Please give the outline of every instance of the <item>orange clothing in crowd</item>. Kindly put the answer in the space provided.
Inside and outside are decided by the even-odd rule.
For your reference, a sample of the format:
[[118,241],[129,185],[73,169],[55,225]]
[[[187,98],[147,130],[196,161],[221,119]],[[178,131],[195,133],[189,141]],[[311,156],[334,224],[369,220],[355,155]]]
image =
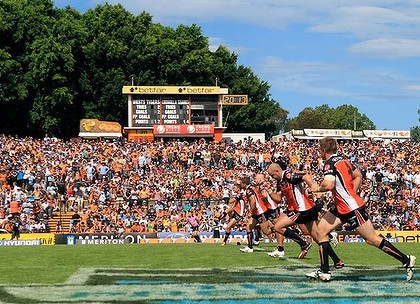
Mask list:
[[10,204],[10,212],[11,214],[18,213],[22,210],[19,209],[21,209],[19,205],[19,202],[16,201],[12,201]]

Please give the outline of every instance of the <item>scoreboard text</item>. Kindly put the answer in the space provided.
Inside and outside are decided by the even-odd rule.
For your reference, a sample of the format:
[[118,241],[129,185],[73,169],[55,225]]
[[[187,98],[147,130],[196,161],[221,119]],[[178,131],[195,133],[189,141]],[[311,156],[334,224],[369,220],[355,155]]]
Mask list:
[[200,104],[202,108],[209,104],[217,105],[218,95],[207,95],[203,94],[199,95],[174,95],[142,94],[140,95],[132,95],[132,98],[130,102],[131,112],[131,117],[132,127],[140,127],[158,125],[176,125],[191,124],[191,112]]
[[247,105],[248,103],[248,95],[223,95],[222,98],[222,104],[225,105]]

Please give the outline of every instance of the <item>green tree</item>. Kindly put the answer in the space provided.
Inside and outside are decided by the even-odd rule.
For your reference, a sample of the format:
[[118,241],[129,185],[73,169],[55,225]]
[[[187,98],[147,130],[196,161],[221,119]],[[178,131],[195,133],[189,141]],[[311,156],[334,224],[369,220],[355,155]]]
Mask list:
[[294,118],[289,120],[285,128],[288,131],[294,129],[316,128],[323,129],[353,129],[355,125],[357,130],[376,129],[376,127],[372,121],[365,115],[360,113],[356,107],[349,105],[342,105],[335,108],[331,108],[327,105],[322,105],[314,109],[310,107],[304,109]]
[[411,134],[411,140],[413,140],[415,142],[420,142],[420,126],[417,126],[410,128]]
[[0,114],[2,121],[0,132],[23,135],[43,136],[47,132],[64,138],[77,135],[79,119],[84,118],[119,121],[122,125],[127,125],[127,98],[121,94],[121,87],[134,81],[138,85],[214,85],[216,80],[221,87],[228,87],[231,94],[249,94],[249,106],[226,108],[225,114],[230,112],[226,122],[229,131],[246,132],[264,132],[268,134],[276,134],[284,128],[288,113],[270,96],[268,83],[258,78],[251,69],[237,64],[237,55],[221,45],[214,53],[209,50],[209,42],[197,25],[181,25],[174,29],[153,23],[151,15],[145,12],[135,17],[120,5],[100,5],[82,15],[72,8],[58,9],[54,7],[52,0],[0,0],[0,105],[3,110]]
[[114,6],[107,4],[103,6],[98,6],[93,10],[87,11],[83,16],[84,23],[88,31],[87,40],[83,48],[84,60],[82,63],[80,83],[81,88],[82,106],[84,111],[83,116],[87,118],[95,118],[103,120],[114,120],[126,125],[126,101],[121,92],[121,88],[128,79],[127,67],[128,57],[130,52],[132,40],[136,33],[136,29],[133,25],[138,24],[138,20],[130,13],[125,10],[120,4]]
[[314,108],[309,107],[305,108],[294,118],[289,120],[285,128],[287,132],[288,131],[294,129],[317,128],[330,128],[327,119],[327,114],[325,114],[330,112],[323,113],[326,109],[326,105],[321,109]]
[[339,129],[372,130],[377,128],[372,121],[365,115],[360,113],[356,107],[349,105],[341,105],[334,109],[329,113],[328,118],[330,128]]
[[174,53],[168,55],[163,66],[164,70],[164,78],[167,84],[174,85],[180,84],[185,85],[204,85],[209,84],[212,73],[213,58],[209,50],[208,38],[203,36],[202,33],[201,28],[194,24],[190,26],[181,25],[177,27],[175,31],[170,30],[171,35],[169,45],[162,45],[161,53],[164,54],[170,50]]
[[52,11],[52,2],[47,0],[27,1],[21,1],[5,0],[0,2],[0,76],[0,96],[2,96],[0,103],[2,110],[0,116],[2,120],[2,124],[1,128],[5,128],[4,133],[8,130],[13,130],[15,134],[23,134],[28,126],[28,111],[31,105],[27,74],[29,61],[27,50],[38,35],[42,35],[46,33],[48,29],[48,17]]
[[81,32],[80,15],[77,11],[69,8],[62,10],[55,9],[52,1],[46,0],[24,1],[25,0],[13,1],[5,0],[0,2],[0,15],[2,19],[0,23],[0,34],[2,38],[0,46],[0,75],[1,79],[0,94],[1,98],[0,102],[4,111],[0,115],[4,116],[2,127],[6,128],[3,132],[25,135],[31,135],[40,136],[45,133],[53,133],[61,136],[66,135],[73,126],[68,124],[74,120],[72,109],[77,109],[73,102],[76,90],[73,79],[77,79],[74,67],[77,60],[74,56],[80,50],[79,43],[83,43]]

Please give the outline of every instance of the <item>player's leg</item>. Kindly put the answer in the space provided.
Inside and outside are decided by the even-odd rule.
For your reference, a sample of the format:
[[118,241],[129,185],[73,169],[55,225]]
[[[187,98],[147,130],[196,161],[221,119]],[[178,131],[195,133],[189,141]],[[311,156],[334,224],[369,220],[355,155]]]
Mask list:
[[[315,242],[319,244],[318,238],[319,240],[318,224],[316,220],[314,220],[309,222],[305,223],[305,226],[309,233],[312,237]],[[328,250],[329,255],[333,261],[335,269],[336,268],[340,268],[344,267],[344,263],[337,255],[331,246],[331,241]]]
[[295,232],[289,228],[288,227],[295,225],[295,220],[294,222],[295,216],[297,219],[298,214],[292,214],[290,217],[284,213],[282,213],[277,219],[274,228],[275,231],[281,234],[285,237],[293,240],[300,245],[301,248],[301,252],[298,257],[300,259],[304,258],[308,251],[312,244],[308,242],[303,239]]
[[272,257],[283,258],[285,257],[284,246],[284,236],[280,233],[276,232],[274,227],[276,222],[277,222],[278,218],[273,221],[269,220],[265,222],[262,224],[263,230],[263,232],[267,235],[273,234],[274,233],[276,240],[276,247],[273,251],[268,253],[268,255]]
[[260,241],[263,237],[261,232],[261,228],[260,225],[256,225],[256,227],[254,229],[255,235],[254,233],[254,238],[253,245],[258,246],[260,242]]
[[330,246],[328,234],[337,227],[342,224],[341,220],[335,215],[329,211],[319,220],[318,226],[318,230],[320,262],[321,262],[320,270],[306,274],[306,276],[313,278],[320,279],[324,281],[330,281],[331,277],[329,266],[329,258],[331,246]]
[[235,218],[231,218],[225,230],[225,235],[223,240],[222,245],[225,245],[227,242],[231,233],[232,229],[236,224],[236,222],[237,222]]
[[[402,252],[398,249],[391,243],[384,238],[377,235],[370,220],[366,217],[366,221],[361,225],[356,228],[356,231],[365,239],[367,243],[374,246],[378,248],[389,255],[400,261],[406,269],[407,273],[407,281],[410,281],[413,277],[415,263],[416,257],[412,255],[407,255]],[[354,211],[358,213],[358,210]],[[361,213],[363,214],[363,210]]]
[[247,247],[243,248],[240,249],[241,252],[253,253],[253,233],[252,231],[258,222],[257,221],[255,218],[251,217],[252,218],[249,218],[246,228],[247,236],[247,243],[248,243]]
[[193,229],[193,231],[192,235],[194,239],[194,242],[197,243],[201,243],[201,240],[198,234],[198,227],[197,227]]

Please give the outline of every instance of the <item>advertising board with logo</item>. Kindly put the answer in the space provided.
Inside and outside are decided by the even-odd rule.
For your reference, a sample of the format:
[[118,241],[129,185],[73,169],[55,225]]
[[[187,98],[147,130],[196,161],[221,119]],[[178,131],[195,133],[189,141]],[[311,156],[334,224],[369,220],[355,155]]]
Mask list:
[[[52,233],[21,233],[19,239],[20,240],[24,241],[25,240],[38,240],[40,241],[40,245],[54,245],[55,243],[55,235]],[[11,234],[3,234],[5,235],[1,235],[1,240],[11,240]]]
[[198,124],[196,125],[156,125],[152,126],[154,127],[153,131],[154,135],[182,135],[205,134],[214,134],[214,125],[210,124]]

